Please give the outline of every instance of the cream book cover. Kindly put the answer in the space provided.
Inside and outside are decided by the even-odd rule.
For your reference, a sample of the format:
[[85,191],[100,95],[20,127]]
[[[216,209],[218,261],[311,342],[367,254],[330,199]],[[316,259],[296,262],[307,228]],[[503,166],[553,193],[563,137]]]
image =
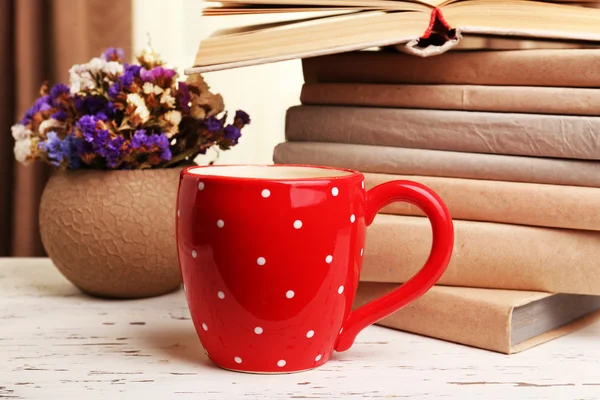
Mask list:
[[[557,294],[537,292],[484,289],[457,287],[434,286],[431,290],[415,301],[377,323],[382,326],[492,351],[508,354],[521,352],[579,329],[599,319],[600,297],[596,296]],[[354,306],[355,308],[394,289],[398,285],[366,282],[360,282]]]

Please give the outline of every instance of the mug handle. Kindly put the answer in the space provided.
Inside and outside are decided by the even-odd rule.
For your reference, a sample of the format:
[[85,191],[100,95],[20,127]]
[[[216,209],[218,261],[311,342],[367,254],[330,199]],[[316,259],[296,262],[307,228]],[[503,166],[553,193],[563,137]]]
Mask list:
[[410,203],[420,208],[428,218],[432,227],[432,247],[428,258],[424,266],[416,275],[396,289],[389,293],[362,306],[351,312],[344,324],[335,347],[336,351],[341,352],[349,349],[360,331],[388,316],[421,296],[431,288],[439,279],[446,269],[452,254],[454,243],[454,227],[449,211],[437,194],[427,187],[419,183],[405,180],[398,180],[384,183],[373,188],[367,192],[366,217],[366,226],[371,225],[378,212],[387,205],[393,202],[402,201]]

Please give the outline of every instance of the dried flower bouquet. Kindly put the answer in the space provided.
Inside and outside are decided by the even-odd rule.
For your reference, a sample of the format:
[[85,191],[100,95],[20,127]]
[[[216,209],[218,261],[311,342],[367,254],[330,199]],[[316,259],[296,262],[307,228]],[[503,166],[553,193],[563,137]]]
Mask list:
[[56,84],[51,88],[45,83],[41,89],[41,95],[20,121],[11,128],[15,140],[14,153],[19,162],[43,161],[62,169],[140,169],[173,167],[213,147],[226,151],[238,143],[242,128],[251,122],[248,114],[241,110],[237,111],[231,124],[226,123],[227,118],[222,97],[211,92],[201,75],[191,75],[185,82],[179,81],[176,70],[165,67],[165,63],[151,50],[144,51],[137,58],[138,64],[126,64],[123,49],[108,48],[100,57],[94,58],[85,64],[75,65],[70,69],[70,85]]

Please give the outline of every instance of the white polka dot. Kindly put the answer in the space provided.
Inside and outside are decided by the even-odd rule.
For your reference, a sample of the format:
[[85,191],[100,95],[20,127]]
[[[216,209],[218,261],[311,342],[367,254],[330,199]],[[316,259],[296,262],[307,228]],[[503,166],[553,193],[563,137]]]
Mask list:
[[263,333],[263,328],[261,327],[255,327],[254,331],[255,333],[255,334],[259,335]]
[[354,223],[356,218],[354,214],[352,214],[350,218],[351,223]]
[[191,252],[193,258],[196,258],[197,256],[197,252],[194,250],[192,250],[192,254]]
[[217,225],[219,228],[223,228],[224,226],[224,222],[223,220],[219,220],[217,221]]
[[263,257],[259,257],[257,260],[257,264],[261,266],[265,265],[266,261],[267,260]]
[[242,362],[242,359],[241,358],[236,356],[235,358],[234,356],[234,361],[239,364],[243,363]]
[[338,289],[338,294],[342,294],[344,290],[344,286],[340,286]]
[[342,327],[339,332],[340,335],[343,331],[343,327]]
[[296,220],[293,225],[295,229],[299,229],[301,228],[303,224],[301,220]]
[[286,365],[286,361],[284,360],[280,360],[277,362],[277,366],[280,367],[284,367]]
[[339,189],[337,187],[333,187],[331,191],[331,192],[334,197],[337,196],[338,196],[339,192]]
[[224,292],[220,291],[218,291],[217,295],[219,299],[224,299],[225,297],[225,296]]
[[321,356],[320,354],[316,356],[315,361],[317,362],[322,358],[322,354]]
[[177,210],[177,216],[180,217],[180,210]]
[[204,182],[199,182],[198,187],[198,188],[200,191],[204,190],[205,186]]
[[364,253],[364,249],[361,249],[360,254],[362,257]]
[[294,291],[290,290],[289,289],[286,293],[286,298],[290,299],[294,297],[295,295]]
[[269,198],[271,193],[269,189],[265,189],[263,190],[262,190],[261,194],[263,198]]
[[326,262],[326,263],[330,264],[331,263],[333,259],[332,255],[328,255],[325,260]]
[[206,323],[202,323],[202,327],[204,331],[208,331],[208,327]]
[[365,187],[365,183],[363,180],[361,183],[362,189],[366,188]]
[[309,330],[306,334],[307,339],[308,338],[312,338],[314,336],[314,332],[313,330]]

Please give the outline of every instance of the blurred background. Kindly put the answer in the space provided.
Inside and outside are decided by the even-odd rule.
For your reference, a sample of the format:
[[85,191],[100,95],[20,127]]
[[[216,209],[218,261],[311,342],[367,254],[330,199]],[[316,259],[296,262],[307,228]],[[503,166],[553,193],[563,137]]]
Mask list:
[[[9,128],[20,118],[38,96],[41,84],[47,79],[51,85],[58,82],[68,83],[68,71],[72,64],[83,63],[101,54],[106,47],[122,47],[131,59],[148,45],[149,38],[153,49],[183,76],[183,70],[192,65],[200,40],[216,30],[249,23],[262,23],[262,17],[211,18],[200,17],[204,1],[193,0],[1,0],[0,5],[0,85],[3,95],[0,101],[0,125],[4,133],[0,138],[0,256],[36,257],[45,255],[38,233],[38,208],[40,197],[51,170],[47,165],[41,163],[24,167],[14,162],[13,143]],[[284,140],[284,129],[285,110],[298,103],[303,81],[300,60],[295,60],[267,65],[204,74],[213,92],[222,94],[227,110],[243,109],[251,115],[252,123],[246,128],[238,146],[220,154],[217,163],[272,163],[273,146]],[[216,153],[210,152],[195,160],[201,165],[216,159]]]

